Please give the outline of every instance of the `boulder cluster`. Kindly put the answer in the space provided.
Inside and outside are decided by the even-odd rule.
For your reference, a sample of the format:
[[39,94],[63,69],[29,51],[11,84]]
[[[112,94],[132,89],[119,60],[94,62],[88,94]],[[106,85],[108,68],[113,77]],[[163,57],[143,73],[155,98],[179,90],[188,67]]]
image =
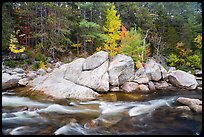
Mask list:
[[189,73],[180,70],[176,70],[171,68],[167,71],[163,66],[158,63],[153,59],[148,60],[142,68],[136,69],[134,62],[132,58],[123,54],[119,54],[111,59],[109,59],[108,53],[104,51],[100,51],[92,55],[87,58],[79,58],[69,63],[59,65],[55,64],[56,67],[47,69],[47,73],[45,70],[41,69],[35,72],[34,71],[30,71],[26,73],[23,69],[17,68],[13,70],[6,69],[2,70],[2,85],[3,89],[7,89],[15,86],[19,84],[22,85],[30,85],[32,88],[32,90],[39,90],[54,97],[59,98],[74,98],[83,100],[84,99],[93,99],[100,95],[101,92],[117,91],[128,92],[146,92],[158,89],[162,89],[167,88],[174,86],[179,88],[190,89],[195,89],[202,84],[198,83],[195,76]]

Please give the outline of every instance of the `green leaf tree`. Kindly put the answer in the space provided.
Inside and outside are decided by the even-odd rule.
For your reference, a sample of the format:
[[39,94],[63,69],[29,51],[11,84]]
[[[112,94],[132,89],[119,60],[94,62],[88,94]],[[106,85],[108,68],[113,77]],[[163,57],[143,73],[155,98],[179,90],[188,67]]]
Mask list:
[[146,49],[149,44],[145,44],[145,46],[143,42],[142,30],[140,28],[137,30],[133,28],[131,28],[129,32],[124,36],[124,39],[123,37],[121,41],[122,53],[123,53],[127,55],[132,57],[135,63],[140,62],[142,61],[142,57],[145,53]]

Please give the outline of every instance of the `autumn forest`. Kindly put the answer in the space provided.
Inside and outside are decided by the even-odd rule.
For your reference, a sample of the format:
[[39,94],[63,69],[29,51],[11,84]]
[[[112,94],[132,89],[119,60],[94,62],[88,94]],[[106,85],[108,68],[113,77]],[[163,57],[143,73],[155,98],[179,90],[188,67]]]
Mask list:
[[164,66],[171,66],[186,71],[191,71],[197,69],[201,69],[202,53],[202,3],[196,2],[14,2],[10,3],[2,3],[2,54],[4,64],[10,67],[21,67],[25,69],[31,69],[36,70],[40,68],[46,69],[49,60],[57,61],[70,62],[76,58],[82,57],[86,57],[101,50],[107,51],[110,57],[122,53],[132,57],[138,69],[149,58],[153,57]]

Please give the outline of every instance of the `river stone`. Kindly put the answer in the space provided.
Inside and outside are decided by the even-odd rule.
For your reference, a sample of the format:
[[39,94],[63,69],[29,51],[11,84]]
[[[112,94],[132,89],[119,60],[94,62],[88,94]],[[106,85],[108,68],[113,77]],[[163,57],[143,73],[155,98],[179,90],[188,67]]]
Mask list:
[[194,99],[183,97],[179,97],[177,100],[177,102],[181,103],[185,105],[189,106],[189,109],[190,107],[193,111],[197,112],[202,113],[202,101],[201,101],[198,99]]
[[9,74],[13,75],[20,74],[18,73],[14,71],[13,71]]
[[22,68],[15,68],[13,71],[21,74],[25,72],[24,71]]
[[170,74],[171,72],[176,70],[176,68],[174,67],[169,67],[168,72],[166,73]]
[[18,84],[23,85],[21,86],[26,86],[28,83],[29,78],[22,78],[24,79],[20,79],[18,82]]
[[43,69],[41,68],[37,70],[37,74],[40,75],[45,75],[46,73],[47,72]]
[[147,85],[141,84],[139,86],[140,91],[145,92],[149,91],[149,89]]
[[57,68],[64,64],[65,63],[58,61],[60,62],[56,62],[55,64],[55,68]]
[[49,68],[46,69],[48,70],[45,70],[49,73],[53,71],[52,70],[49,66]]
[[109,76],[109,83],[114,86],[122,85],[124,83],[128,81],[131,81],[134,77],[134,63],[131,57],[127,56],[123,54],[119,54],[115,56],[110,63],[108,70]]
[[12,71],[9,67],[8,70],[7,68],[5,73],[7,73],[11,75],[13,75],[13,69]]
[[106,61],[102,64],[96,68],[92,70],[87,71],[83,71],[82,68],[83,64],[85,61],[85,59],[84,58],[80,58],[68,64],[64,77],[64,78],[73,82],[77,84],[85,86],[93,89],[100,92],[100,91],[105,92],[103,91],[107,92],[109,89],[109,77],[107,72],[108,68],[108,61]]
[[163,89],[169,87],[169,84],[165,81],[161,81],[157,82],[154,82],[155,88],[158,89]]
[[194,75],[190,74],[180,70],[174,70],[176,71],[171,71],[173,72],[169,74],[168,78],[170,82],[171,83],[176,86],[180,88],[191,89],[196,89],[196,88],[198,84]]
[[202,70],[197,69],[194,71],[195,75],[196,76],[202,76]]
[[191,109],[187,106],[179,106],[174,109],[178,110],[187,111],[191,111]]
[[144,83],[145,84],[149,82],[149,80],[146,74],[142,74],[144,75],[140,75],[139,77],[134,77],[136,78],[132,81],[134,81],[141,84]]
[[119,91],[121,89],[117,86],[112,86],[114,87],[110,87],[110,91],[114,91],[112,92],[116,91]]
[[30,79],[32,79],[36,77],[37,75],[35,71],[30,71],[25,75]]
[[159,64],[157,63],[152,59],[150,59],[145,65],[145,70],[146,74],[149,79],[149,80],[158,81],[162,78],[162,75]]
[[16,73],[18,74],[14,74],[19,77],[24,78],[26,77],[26,74],[24,73],[20,73],[22,74]]
[[48,63],[51,63],[53,61],[52,57],[48,57],[47,59]]
[[140,77],[138,76],[145,75],[146,74],[145,69],[146,68],[142,67],[138,69],[135,73],[135,77]]
[[159,67],[162,75],[162,79],[168,78],[167,77],[167,70],[160,64],[158,64]]
[[135,76],[133,81],[137,82],[138,83],[148,83],[149,80],[146,74],[144,67],[139,68],[135,73]]
[[198,85],[196,86],[198,87],[202,87],[202,80],[197,80]]
[[98,67],[104,63],[108,58],[108,52],[103,51],[99,51],[101,52],[98,52],[92,55],[87,58],[86,59],[84,63],[83,64],[82,69],[83,71],[88,70],[92,70]]
[[18,83],[19,79],[21,79],[21,77],[15,75],[11,75],[6,73],[2,73],[2,88],[3,90],[15,87],[19,84]]
[[140,89],[139,86],[140,85],[134,82],[125,82],[121,87],[124,91],[129,92],[133,92]]
[[153,82],[151,81],[149,81],[148,84],[149,89],[152,90],[156,90],[156,88]]
[[42,91],[46,94],[50,95],[56,98],[73,98],[81,100],[86,100],[95,99],[99,94],[91,89],[87,87],[76,84],[66,79],[64,79],[64,74],[69,65],[70,64],[65,64],[57,68],[56,68],[51,72],[53,73],[47,73],[47,74],[43,76],[39,76],[28,84],[32,86],[32,90],[38,90]]

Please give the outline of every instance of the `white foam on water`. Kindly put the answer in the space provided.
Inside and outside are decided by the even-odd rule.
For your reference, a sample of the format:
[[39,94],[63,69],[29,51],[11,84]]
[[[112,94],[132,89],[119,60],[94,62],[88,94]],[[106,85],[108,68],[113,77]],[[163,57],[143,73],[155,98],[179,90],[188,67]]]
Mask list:
[[80,102],[80,104],[99,104],[103,101],[87,101],[85,102]]
[[10,133],[10,135],[22,135],[26,133],[24,132],[31,129],[27,126],[19,126],[21,127],[14,128]]
[[22,117],[11,117],[9,118],[2,118],[2,125],[7,125],[16,124],[20,125],[29,124],[36,124],[48,122],[47,121],[45,118],[40,117],[36,118]]
[[76,109],[73,107],[68,106],[64,106],[57,104],[53,104],[51,105],[46,108],[41,109],[37,110],[37,112],[42,113],[48,113],[52,112],[61,113],[68,113],[70,114],[75,113],[79,113],[84,111],[82,110]]
[[104,115],[115,115],[125,111],[127,111],[128,108],[136,105],[134,104],[137,102],[101,102],[99,108],[100,108],[102,112],[100,112]]
[[81,126],[77,123],[72,123],[67,125],[66,125],[58,129],[53,133],[56,135],[75,135],[73,134],[78,135],[87,135],[88,134],[86,129]]
[[153,111],[157,108],[163,106],[169,106],[169,103],[172,103],[175,99],[175,97],[167,99],[162,99],[152,100],[150,101],[137,104],[133,108],[129,110],[129,116],[135,116],[147,113],[151,113]]
[[2,95],[15,95],[17,93],[13,92],[5,91],[7,92],[2,92]]
[[35,111],[18,111],[20,112],[6,113],[2,113],[2,118],[8,118],[8,116],[19,117],[28,117],[26,118],[32,117],[41,116]]
[[36,111],[39,113],[49,113],[51,112],[63,114],[70,114],[81,113],[90,112],[88,113],[93,112],[99,112],[96,110],[88,109],[85,107],[76,108],[75,106],[65,106],[57,104],[53,104],[51,105],[46,108],[40,109]]
[[46,107],[50,105],[51,104],[36,102],[38,101],[34,101],[26,97],[9,96],[2,96],[2,104],[3,108],[5,106],[9,106],[16,107],[21,106],[36,107]]

